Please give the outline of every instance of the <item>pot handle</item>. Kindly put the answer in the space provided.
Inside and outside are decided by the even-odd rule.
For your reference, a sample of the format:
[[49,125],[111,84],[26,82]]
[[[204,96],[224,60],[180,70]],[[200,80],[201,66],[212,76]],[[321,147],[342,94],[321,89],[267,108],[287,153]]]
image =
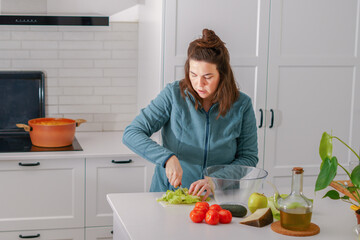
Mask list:
[[24,128],[24,130],[28,132],[32,131],[32,127],[29,126],[25,124],[17,124],[15,125],[19,128]]
[[76,127],[80,126],[81,124],[87,122],[85,119],[77,119],[75,120],[76,124]]

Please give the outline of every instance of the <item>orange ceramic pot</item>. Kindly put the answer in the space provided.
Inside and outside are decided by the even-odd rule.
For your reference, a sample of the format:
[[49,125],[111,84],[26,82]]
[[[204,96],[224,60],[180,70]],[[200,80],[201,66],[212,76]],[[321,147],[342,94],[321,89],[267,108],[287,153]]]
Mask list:
[[36,118],[28,121],[28,125],[22,124],[17,124],[17,126],[24,129],[29,132],[32,144],[39,147],[62,147],[71,145],[74,139],[76,127],[83,123],[87,121],[83,119],[76,119],[76,120],[64,118]]

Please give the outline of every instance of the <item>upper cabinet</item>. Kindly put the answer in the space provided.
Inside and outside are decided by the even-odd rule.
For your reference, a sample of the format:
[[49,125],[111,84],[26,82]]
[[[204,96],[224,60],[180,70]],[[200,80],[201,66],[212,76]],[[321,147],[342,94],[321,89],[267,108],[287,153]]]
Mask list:
[[[282,179],[290,174],[290,167],[295,166],[303,166],[305,170],[305,176],[304,184],[314,183],[319,170],[320,158],[318,153],[321,136],[324,131],[331,132],[353,146],[356,151],[360,151],[360,105],[359,44],[358,36],[359,28],[359,6],[358,1],[324,0],[271,0],[268,74],[267,81],[267,110],[272,110],[270,118],[274,118],[274,126],[266,130],[265,168],[275,179]],[[353,156],[346,148],[334,140],[334,154],[338,159],[345,167]],[[345,174],[343,170],[337,174]]]
[[[269,173],[269,179],[280,185],[279,181],[289,185],[284,179],[290,179],[292,166],[302,166],[305,170],[304,184],[314,184],[320,163],[318,148],[321,136],[323,131],[331,131],[357,149],[360,145],[360,127],[358,123],[360,119],[360,93],[358,66],[358,47],[359,7],[357,1],[325,0],[314,1],[308,0],[230,0],[226,1],[214,0],[165,0],[160,3],[152,1],[145,1],[139,14],[139,96],[145,97],[139,101],[139,108],[146,106],[166,84],[183,78],[188,44],[193,40],[201,36],[202,28],[213,29],[225,43],[230,53],[231,64],[240,89],[252,98],[255,112],[257,117],[259,152],[259,167],[264,167]],[[350,160],[351,154],[344,148],[335,143],[334,153],[345,166]]]

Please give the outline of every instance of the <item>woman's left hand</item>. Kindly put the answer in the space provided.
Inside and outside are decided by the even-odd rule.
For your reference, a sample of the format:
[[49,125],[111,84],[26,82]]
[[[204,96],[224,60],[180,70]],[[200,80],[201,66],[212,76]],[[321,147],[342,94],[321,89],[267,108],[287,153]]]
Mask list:
[[209,196],[211,192],[211,188],[210,185],[206,179],[203,179],[196,181],[191,184],[189,190],[189,194],[200,196],[206,189],[206,192],[202,200],[205,201],[205,199]]

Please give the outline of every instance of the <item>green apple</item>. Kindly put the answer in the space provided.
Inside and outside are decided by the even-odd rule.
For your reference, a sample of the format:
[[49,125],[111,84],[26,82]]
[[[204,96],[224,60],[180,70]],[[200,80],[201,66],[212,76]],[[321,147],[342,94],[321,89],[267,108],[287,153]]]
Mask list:
[[267,198],[264,194],[260,194],[260,193],[255,192],[251,194],[248,200],[248,209],[249,209],[251,213],[253,213],[258,209],[262,208],[266,208],[268,203]]
[[[275,208],[274,200],[274,196],[271,196],[267,198],[268,200],[268,207],[270,207],[274,218],[276,220],[280,220],[280,212],[279,210]],[[281,198],[284,198],[288,196],[288,194],[280,194]]]

